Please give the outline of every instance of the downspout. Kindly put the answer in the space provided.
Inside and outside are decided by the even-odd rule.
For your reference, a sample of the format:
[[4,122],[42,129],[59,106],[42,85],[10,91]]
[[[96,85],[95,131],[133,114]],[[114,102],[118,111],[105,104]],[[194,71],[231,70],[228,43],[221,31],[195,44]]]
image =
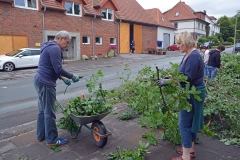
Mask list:
[[195,18],[194,20],[194,34],[196,38],[195,27]]
[[[46,11],[46,7],[43,3],[42,0],[40,0],[41,4],[44,8],[42,12],[42,17],[43,15],[42,22],[43,34],[45,34],[45,17],[44,12]],[[46,42],[44,40],[44,36],[46,35],[43,35],[42,39],[43,37],[43,42]]]
[[94,44],[95,46],[94,41],[94,19],[96,19],[96,14],[94,14],[94,16],[92,20],[92,56],[96,55],[94,53]]
[[118,54],[120,54],[120,24],[122,21],[122,20],[121,18],[118,24],[118,47],[117,45],[118,50]]

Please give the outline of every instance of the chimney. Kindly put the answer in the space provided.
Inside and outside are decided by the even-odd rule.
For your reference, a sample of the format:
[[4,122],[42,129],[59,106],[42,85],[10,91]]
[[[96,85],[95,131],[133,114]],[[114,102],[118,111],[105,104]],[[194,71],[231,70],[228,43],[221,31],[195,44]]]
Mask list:
[[203,11],[206,15],[206,10],[204,10]]

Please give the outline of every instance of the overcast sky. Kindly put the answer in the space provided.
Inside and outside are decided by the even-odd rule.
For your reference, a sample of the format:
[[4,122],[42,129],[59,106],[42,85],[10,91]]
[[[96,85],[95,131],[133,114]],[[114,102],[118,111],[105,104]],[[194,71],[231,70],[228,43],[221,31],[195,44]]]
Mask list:
[[[195,11],[201,11],[206,10],[206,11],[209,16],[213,16],[217,18],[217,19],[225,15],[229,17],[233,17],[237,12],[239,9],[240,11],[240,0],[182,0],[182,2],[184,2],[188,5]],[[157,8],[162,12],[164,12],[170,9],[176,5],[180,0],[135,0],[145,9]]]

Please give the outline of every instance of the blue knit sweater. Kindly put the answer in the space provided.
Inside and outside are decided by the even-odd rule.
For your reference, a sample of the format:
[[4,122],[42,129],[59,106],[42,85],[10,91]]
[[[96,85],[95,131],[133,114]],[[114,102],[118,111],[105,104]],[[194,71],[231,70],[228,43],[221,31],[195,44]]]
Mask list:
[[72,78],[73,74],[72,74],[68,72],[64,69],[62,67],[62,53],[61,49],[57,43],[56,41],[52,41],[52,40],[42,44],[41,49],[41,53],[38,67],[37,72],[34,78],[36,80],[47,85],[54,86],[56,86],[56,80],[61,76],[67,77],[68,78]]

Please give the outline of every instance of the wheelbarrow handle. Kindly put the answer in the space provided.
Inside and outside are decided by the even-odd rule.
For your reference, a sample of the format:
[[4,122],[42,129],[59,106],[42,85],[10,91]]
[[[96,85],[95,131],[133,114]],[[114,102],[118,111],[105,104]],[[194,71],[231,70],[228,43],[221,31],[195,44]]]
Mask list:
[[56,99],[55,103],[63,110],[64,110],[64,106]]

